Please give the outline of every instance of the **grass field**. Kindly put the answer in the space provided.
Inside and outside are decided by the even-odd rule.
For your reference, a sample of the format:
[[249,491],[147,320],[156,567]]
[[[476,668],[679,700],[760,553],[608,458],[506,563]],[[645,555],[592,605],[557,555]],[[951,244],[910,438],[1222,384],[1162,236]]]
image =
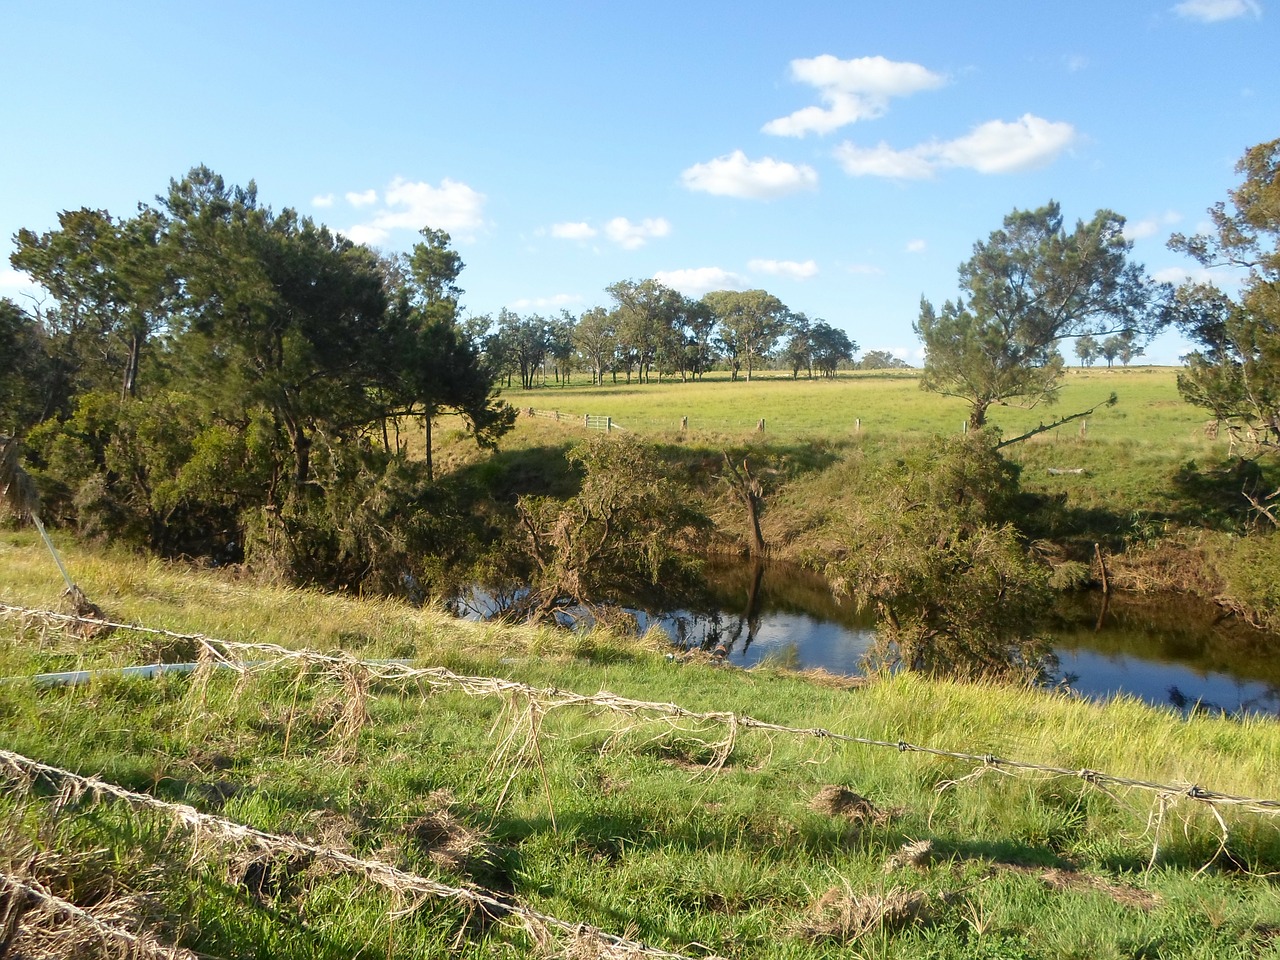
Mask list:
[[[1280,822],[1273,816],[1222,807],[1222,822],[1201,802],[1133,787],[1095,787],[1078,777],[1017,774],[940,757],[742,727],[728,743],[724,724],[559,703],[566,690],[676,704],[688,711],[730,711],[780,725],[1010,758],[1266,798],[1280,781],[1280,725],[1263,720],[1187,719],[1126,700],[1103,707],[1032,690],[931,682],[906,676],[854,688],[781,672],[724,670],[700,660],[668,660],[653,640],[459,623],[431,609],[251,584],[224,573],[68,547],[68,565],[85,592],[112,617],[179,632],[369,659],[391,658],[560,691],[495,695],[368,679],[352,683],[352,668],[270,661],[247,673],[132,679],[103,676],[84,686],[50,688],[12,680],[0,685],[0,747],[154,797],[464,888],[492,890],[512,904],[628,939],[606,954],[598,942],[563,931],[540,947],[511,922],[494,922],[446,897],[398,897],[333,860],[268,855],[205,830],[196,838],[163,815],[57,791],[55,781],[0,772],[0,873],[36,879],[45,890],[207,957],[513,957],[554,949],[564,956],[644,956],[637,943],[691,957],[1280,957]],[[0,676],[193,658],[195,641],[124,630],[84,640],[38,618],[11,613],[0,618]],[[0,602],[39,609],[57,606],[60,580],[34,534],[0,531]],[[68,925],[55,917],[41,927],[50,936]],[[25,935],[41,937],[32,912]]]

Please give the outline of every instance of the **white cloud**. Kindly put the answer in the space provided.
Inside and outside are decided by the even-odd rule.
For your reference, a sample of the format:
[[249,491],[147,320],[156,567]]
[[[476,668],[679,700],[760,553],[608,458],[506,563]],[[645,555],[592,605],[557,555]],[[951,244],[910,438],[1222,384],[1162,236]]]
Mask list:
[[1179,16],[1207,23],[1222,21],[1252,14],[1255,19],[1260,18],[1262,13],[1261,6],[1257,0],[1185,0],[1172,8]]
[[852,264],[846,268],[846,272],[857,275],[878,276],[884,274],[884,270],[878,266],[867,264]]
[[847,141],[836,149],[836,156],[847,173],[857,176],[869,175],[901,179],[924,179],[947,167],[964,168],[987,174],[1019,172],[1046,165],[1077,140],[1077,132],[1070,123],[1048,121],[1027,113],[1013,123],[995,120],[980,124],[964,136],[950,141],[933,141],[903,150],[895,150],[883,142],[873,148],[861,148]]
[[371,189],[361,192],[349,192],[345,194],[345,198],[350,205],[357,207],[371,206],[376,203],[378,198],[376,190]]
[[717,267],[704,267],[669,271],[659,271],[654,274],[653,279],[688,296],[699,297],[708,292],[725,289],[738,290],[748,289],[748,282],[736,274]]
[[577,240],[589,239],[597,235],[597,230],[585,222],[566,222],[552,225],[550,229],[551,236],[562,239]]
[[375,246],[382,244],[390,237],[390,230],[373,225],[355,225],[339,231],[354,243]]
[[1182,221],[1182,216],[1174,211],[1170,210],[1160,215],[1133,222],[1126,222],[1123,233],[1126,239],[1133,240],[1149,237],[1158,233],[1161,229],[1173,226]]
[[328,208],[333,206],[334,200],[334,194],[330,193],[313,197],[311,202],[314,207],[321,208]]
[[784,117],[771,120],[762,127],[763,132],[775,135],[801,137],[811,132],[823,134],[860,120],[876,118],[886,113],[891,99],[938,87],[946,83],[946,78],[914,63],[892,61],[880,56],[841,60],[828,53],[814,58],[794,60],[790,63],[792,79],[816,87],[825,107],[809,106]]
[[13,269],[0,269],[0,290],[23,290],[32,289],[36,286],[27,274]]
[[[393,230],[418,231],[425,227],[447,231],[457,237],[467,238],[484,226],[483,208],[487,198],[466,184],[445,177],[438,187],[425,182],[406,180],[397,176],[383,194],[383,207],[367,222],[355,225],[341,232],[357,243],[377,244],[385,242]],[[347,194],[348,201],[353,196],[364,198],[369,191],[365,194]]]
[[510,305],[511,309],[517,310],[540,309],[557,309],[581,302],[583,298],[579,295],[569,294],[557,294],[549,297],[519,299]]
[[802,262],[765,259],[753,259],[748,262],[748,269],[755,273],[761,273],[798,280],[810,279],[818,274],[819,268],[814,260],[809,260]]
[[628,250],[638,249],[643,246],[651,239],[667,236],[670,232],[670,224],[664,218],[647,218],[638,223],[633,223],[625,217],[615,217],[605,225],[605,233],[608,238]]
[[911,240],[907,243],[905,248],[908,253],[923,253],[927,248],[926,240],[917,238]]
[[683,171],[681,178],[686,188],[715,195],[757,199],[772,199],[802,190],[815,188],[819,179],[816,171],[807,165],[796,165],[766,157],[758,161],[750,161],[740,149],[731,154],[720,157],[706,163],[696,164]]
[[1151,276],[1158,282],[1179,285],[1185,282],[1210,283],[1225,291],[1230,292],[1238,288],[1242,278],[1238,272],[1225,268],[1211,268],[1197,267],[1189,269],[1177,266],[1156,270]]

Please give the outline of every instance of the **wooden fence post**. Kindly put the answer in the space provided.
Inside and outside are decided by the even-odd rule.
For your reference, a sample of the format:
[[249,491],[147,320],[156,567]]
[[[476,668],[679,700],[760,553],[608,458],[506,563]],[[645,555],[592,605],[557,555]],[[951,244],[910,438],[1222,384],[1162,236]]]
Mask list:
[[765,418],[760,418],[757,425],[757,432],[764,433],[765,431]]

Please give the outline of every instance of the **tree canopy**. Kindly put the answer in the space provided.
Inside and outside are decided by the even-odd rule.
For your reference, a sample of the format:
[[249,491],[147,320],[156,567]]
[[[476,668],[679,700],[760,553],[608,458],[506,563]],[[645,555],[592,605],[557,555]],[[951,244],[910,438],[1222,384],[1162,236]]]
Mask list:
[[1064,367],[1059,345],[1065,338],[1126,332],[1146,335],[1163,319],[1161,289],[1146,277],[1142,267],[1128,259],[1132,244],[1123,236],[1124,218],[1108,210],[1099,210],[1088,224],[1080,220],[1073,231],[1066,232],[1058,203],[1054,202],[1033,211],[1014,210],[988,239],[975,244],[973,256],[959,267],[960,297],[945,302],[940,311],[923,297],[915,330],[927,349],[922,387],[969,402],[971,425],[983,427],[991,403],[1017,402],[1028,406],[1055,401]]
[[1187,253],[1205,266],[1235,268],[1246,272],[1237,297],[1232,298],[1211,284],[1187,283],[1178,290],[1175,310],[1179,327],[1199,347],[1186,358],[1187,370],[1179,376],[1179,390],[1188,401],[1208,409],[1243,441],[1269,449],[1280,449],[1280,142],[1280,138],[1251,147],[1235,167],[1244,180],[1229,193],[1229,203],[1219,201],[1209,211],[1214,231],[1194,236],[1173,235],[1169,247]]

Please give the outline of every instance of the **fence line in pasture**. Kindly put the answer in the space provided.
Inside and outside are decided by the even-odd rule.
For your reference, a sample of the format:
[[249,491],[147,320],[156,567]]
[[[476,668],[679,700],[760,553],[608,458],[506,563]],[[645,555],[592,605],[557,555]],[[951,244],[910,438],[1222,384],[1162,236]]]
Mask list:
[[529,416],[569,424],[578,424],[589,430],[599,430],[605,432],[621,431],[628,432],[626,428],[614,421],[611,416],[584,414],[580,415],[556,410],[541,410],[529,407],[522,408],[524,413]]
[[[414,667],[402,661],[359,660],[348,655],[329,655],[270,644],[222,640],[202,635],[100,620],[0,603],[0,615],[38,619],[57,624],[87,623],[199,643],[212,662],[241,672],[270,668],[290,662],[326,667],[337,675],[349,676],[354,670],[371,680],[411,681],[437,687],[458,689],[471,695],[523,696],[542,712],[572,706],[595,707],[622,714],[647,715],[656,720],[700,722],[723,725],[729,730],[726,739],[715,745],[719,764],[727,757],[740,730],[754,730],[853,745],[886,748],[973,764],[979,767],[970,777],[986,771],[1037,773],[1053,777],[1074,777],[1098,788],[1121,787],[1150,791],[1159,797],[1162,813],[1166,803],[1183,797],[1209,807],[1220,821],[1219,806],[1267,816],[1280,815],[1280,799],[1255,798],[1232,795],[1190,784],[1170,784],[1111,774],[1086,768],[1077,769],[995,756],[839,733],[823,728],[805,728],[773,723],[728,711],[697,712],[673,703],[635,700],[604,692],[588,695],[551,688],[541,688],[508,679],[460,675],[441,667]],[[260,655],[253,668],[231,657],[235,653]]]
[[408,914],[430,899],[456,900],[494,919],[517,917],[534,942],[545,943],[552,934],[567,938],[570,944],[590,943],[597,952],[591,955],[609,958],[653,957],[686,960],[690,958],[605,932],[587,924],[565,921],[475,887],[454,887],[398,868],[386,862],[361,858],[332,848],[309,843],[295,837],[263,831],[229,819],[202,812],[189,805],[165,801],[145,793],[135,792],[96,777],[82,775],[0,748],[0,769],[28,795],[37,780],[44,778],[61,786],[57,804],[59,808],[87,794],[97,801],[110,800],[163,817],[189,833],[193,843],[211,839],[223,846],[255,850],[264,854],[310,858],[366,880],[410,901],[408,908],[395,910],[396,915]]
[[[23,879],[0,872],[0,900],[10,900],[6,919],[9,933],[19,934],[23,927],[37,925],[45,930],[45,939],[54,940],[62,956],[76,956],[86,937],[101,944],[113,944],[120,949],[120,956],[145,960],[199,960],[198,955],[181,947],[163,944],[147,933],[135,933],[55,895],[33,879]],[[84,933],[57,932],[58,928],[69,926]]]

